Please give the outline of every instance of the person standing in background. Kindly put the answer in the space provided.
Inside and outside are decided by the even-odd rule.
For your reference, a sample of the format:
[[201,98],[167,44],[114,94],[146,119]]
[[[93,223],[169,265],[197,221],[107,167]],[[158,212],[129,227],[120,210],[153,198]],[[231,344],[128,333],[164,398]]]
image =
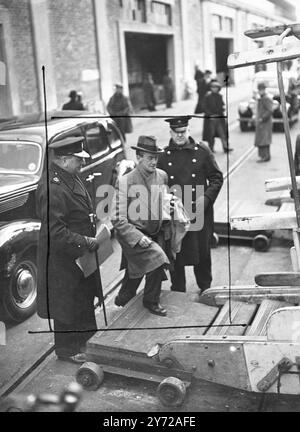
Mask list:
[[130,115],[133,112],[129,98],[123,94],[123,85],[120,83],[115,83],[115,92],[112,97],[111,97],[107,106],[107,110],[108,112],[116,123],[123,136],[126,142],[126,134],[132,133],[133,129],[132,121]]
[[166,108],[172,108],[173,97],[174,95],[174,86],[172,78],[170,75],[170,69],[168,69],[163,79],[163,83],[165,95]]
[[255,144],[254,142],[255,147],[258,147],[258,155],[260,159],[256,162],[261,163],[270,161],[271,157],[270,154],[270,147],[272,140],[272,127],[273,99],[266,92],[266,84],[262,82],[258,84],[258,95],[256,115],[256,121]]
[[84,107],[82,103],[78,99],[78,94],[75,90],[71,90],[69,94],[70,101],[64,104],[62,108],[62,110],[84,110]]
[[154,89],[154,84],[152,76],[150,73],[147,73],[144,80],[143,85],[144,97],[147,108],[150,112],[156,111],[156,101]]

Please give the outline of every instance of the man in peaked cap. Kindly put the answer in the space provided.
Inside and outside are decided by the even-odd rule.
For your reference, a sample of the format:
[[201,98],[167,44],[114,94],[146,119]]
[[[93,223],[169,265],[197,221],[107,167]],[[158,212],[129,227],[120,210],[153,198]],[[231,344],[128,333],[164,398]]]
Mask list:
[[72,136],[52,143],[48,146],[53,152],[53,160],[49,168],[49,172],[44,172],[37,189],[37,213],[41,221],[38,251],[38,293],[37,298],[38,314],[41,318],[54,320],[54,330],[55,352],[59,359],[82,364],[86,359],[83,350],[86,342],[93,334],[96,327],[94,308],[94,298],[96,294],[96,284],[95,273],[86,278],[76,263],[76,259],[88,252],[95,252],[99,246],[95,237],[95,228],[91,217],[93,210],[91,199],[86,189],[78,175],[84,163],[84,158],[89,158],[89,154],[83,148],[84,138]]
[[143,299],[143,305],[151,313],[156,315],[165,316],[168,311],[160,304],[161,282],[167,279],[164,269],[169,263],[168,257],[160,245],[163,241],[162,215],[151,205],[162,200],[160,186],[167,185],[167,177],[166,173],[156,168],[158,157],[161,151],[156,144],[156,138],[152,136],[140,136],[137,145],[132,147],[136,152],[138,164],[135,169],[121,178],[116,186],[115,206],[112,211],[112,222],[116,232],[117,238],[121,245],[123,254],[121,268],[126,268],[122,286],[115,300],[116,306],[125,306],[134,296],[144,276],[146,277]]
[[[190,230],[183,239],[181,250],[177,255],[174,269],[171,273],[171,279],[172,283],[171,290],[182,292],[186,292],[185,266],[193,266],[195,276],[200,292],[210,287],[212,279],[211,262],[211,241],[213,234],[213,205],[219,193],[223,183],[223,176],[212,153],[204,143],[195,141],[189,134],[189,124],[190,116],[184,116],[164,120],[170,125],[171,139],[169,145],[159,157],[158,167],[168,173],[168,185],[176,195],[180,193],[184,205],[187,211],[191,211],[190,218],[192,222]],[[198,228],[195,224],[195,213],[197,208],[204,213],[203,217],[204,221],[202,226]],[[197,193],[197,186],[202,186],[202,196]]]

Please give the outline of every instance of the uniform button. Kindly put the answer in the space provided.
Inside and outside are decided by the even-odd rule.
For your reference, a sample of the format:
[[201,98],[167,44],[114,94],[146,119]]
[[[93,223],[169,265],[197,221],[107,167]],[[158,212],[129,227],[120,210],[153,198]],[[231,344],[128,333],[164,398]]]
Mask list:
[[170,176],[170,179],[173,180],[174,180],[174,176]]
[[192,162],[195,163],[197,162],[197,159],[193,159]]
[[194,188],[192,188],[192,192],[195,192],[197,190]]
[[196,174],[192,174],[192,177],[195,178],[196,176]]
[[172,163],[170,162],[167,164],[170,166],[172,166]]
[[171,155],[171,152],[169,151],[168,150],[167,155]]
[[198,151],[198,147],[195,147],[195,150]]

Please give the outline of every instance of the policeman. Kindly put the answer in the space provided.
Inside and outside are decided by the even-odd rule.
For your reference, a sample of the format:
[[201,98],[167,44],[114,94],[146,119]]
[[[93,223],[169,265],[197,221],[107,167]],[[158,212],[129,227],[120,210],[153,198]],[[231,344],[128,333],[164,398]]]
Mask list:
[[[183,240],[181,251],[177,256],[174,266],[174,271],[171,271],[172,291],[186,292],[185,266],[193,266],[195,276],[200,292],[210,287],[212,279],[211,264],[211,241],[213,233],[213,205],[219,193],[223,183],[223,175],[218,166],[212,153],[203,142],[196,143],[189,133],[189,124],[190,116],[184,116],[165,120],[170,126],[171,139],[169,145],[159,157],[158,167],[167,172],[169,179],[169,187],[177,194],[176,188],[180,191],[185,208],[190,213],[190,217],[193,222],[189,231]],[[198,221],[201,210],[203,223]]]
[[55,142],[49,146],[53,151],[53,159],[48,172],[44,172],[37,189],[37,213],[41,221],[38,251],[38,291],[37,295],[38,315],[42,318],[54,320],[54,329],[55,351],[59,359],[79,363],[86,361],[83,351],[86,342],[94,333],[96,326],[94,307],[94,298],[96,294],[96,284],[95,273],[85,279],[75,260],[87,252],[95,252],[99,246],[95,237],[95,228],[91,217],[93,210],[91,199],[86,189],[78,175],[89,154],[83,150],[83,137],[76,137],[72,136]]

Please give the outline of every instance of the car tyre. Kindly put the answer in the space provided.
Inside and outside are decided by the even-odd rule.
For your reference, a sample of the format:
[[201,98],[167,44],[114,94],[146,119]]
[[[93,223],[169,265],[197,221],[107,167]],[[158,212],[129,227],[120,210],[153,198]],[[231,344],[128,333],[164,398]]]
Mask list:
[[33,253],[28,253],[17,259],[12,268],[10,273],[10,277],[3,290],[1,301],[1,319],[18,323],[24,321],[36,312],[37,282],[37,269],[36,258]]

